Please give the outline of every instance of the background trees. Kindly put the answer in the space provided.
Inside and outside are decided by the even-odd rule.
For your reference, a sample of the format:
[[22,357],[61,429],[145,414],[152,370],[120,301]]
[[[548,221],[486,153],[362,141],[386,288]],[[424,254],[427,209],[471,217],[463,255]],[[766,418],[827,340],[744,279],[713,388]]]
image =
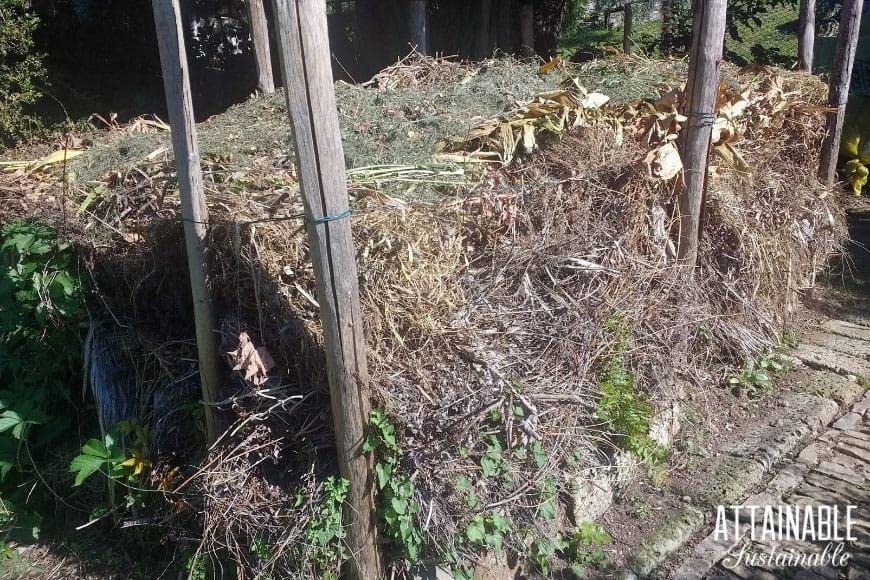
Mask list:
[[[148,0],[0,0],[0,93],[0,138],[7,143],[31,129],[34,118],[22,114],[27,111],[60,118],[116,113],[121,120],[147,112],[164,112],[153,19]],[[608,30],[619,24],[626,0],[326,0],[334,74],[348,81],[365,81],[380,69],[411,52],[413,22],[425,17],[427,42],[423,52],[480,59],[498,52],[547,59],[555,55],[569,32],[586,30],[595,55],[601,53],[609,38]],[[182,6],[196,115],[201,120],[243,99],[258,87],[269,88],[256,71],[265,69],[265,59],[277,60],[262,51],[260,67],[256,66],[248,3],[244,0],[182,0]],[[684,54],[689,44],[692,0],[636,0],[633,45],[643,53]],[[787,65],[788,55],[729,51],[729,42],[739,41],[743,33],[793,6],[796,15],[798,0],[729,0],[726,54],[733,60],[770,58],[771,62]],[[818,0],[819,26],[823,34],[838,15],[839,3],[835,0]],[[44,88],[55,98],[43,100],[40,108],[32,109]],[[267,20],[272,21],[272,5],[268,0],[263,3]],[[622,46],[622,37],[610,46]],[[274,43],[274,28],[267,31]],[[39,54],[46,54],[43,68]]]
[[26,109],[37,101],[41,95],[40,85],[44,82],[45,70],[41,56],[34,48],[34,33],[38,24],[38,20],[29,9],[27,0],[0,0],[0,143],[11,141],[33,130],[38,123],[34,116],[26,114]]

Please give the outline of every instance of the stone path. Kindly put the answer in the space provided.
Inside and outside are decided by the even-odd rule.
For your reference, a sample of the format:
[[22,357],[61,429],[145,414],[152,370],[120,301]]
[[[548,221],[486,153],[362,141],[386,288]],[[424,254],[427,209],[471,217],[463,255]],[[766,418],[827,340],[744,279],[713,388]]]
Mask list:
[[[703,485],[696,489],[692,509],[698,511],[705,522],[696,528],[711,533],[682,552],[682,559],[671,571],[657,576],[685,580],[717,579],[764,580],[789,579],[870,580],[870,395],[863,377],[870,377],[870,326],[829,319],[796,350],[796,357],[810,368],[793,373],[799,393],[792,396],[784,416],[760,425],[723,449],[725,457],[712,467]],[[814,529],[823,533],[815,537],[798,522],[798,533],[787,517],[806,517],[806,506],[813,506]],[[818,522],[838,515],[837,537],[827,537],[828,528]],[[761,492],[744,499],[745,491],[768,479]],[[765,506],[770,506],[770,519],[766,519]],[[721,504],[723,521],[716,519]],[[782,522],[779,517],[779,506],[784,506]]]

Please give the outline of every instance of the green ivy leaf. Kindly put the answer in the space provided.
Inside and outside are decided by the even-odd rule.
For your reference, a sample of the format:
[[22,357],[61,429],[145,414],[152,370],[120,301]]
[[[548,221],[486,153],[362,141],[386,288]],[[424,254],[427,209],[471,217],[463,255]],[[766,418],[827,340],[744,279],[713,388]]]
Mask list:
[[477,515],[469,524],[466,529],[466,538],[471,542],[475,544],[481,545],[484,543],[486,535],[485,524],[482,516]]
[[392,464],[382,463],[378,462],[375,466],[375,471],[377,476],[378,482],[378,488],[382,490],[386,487],[390,480],[392,473]]
[[538,469],[542,469],[546,465],[547,461],[547,457],[542,448],[541,444],[539,440],[534,440],[532,444],[532,454],[533,460]]
[[485,536],[486,544],[492,547],[497,551],[501,551],[503,544],[503,539],[502,534],[498,532],[494,532]]
[[370,433],[366,435],[364,440],[362,449],[364,453],[368,453],[373,451],[377,449],[377,439],[374,434]]
[[512,531],[512,524],[510,519],[497,513],[493,513],[490,519],[493,528],[498,531],[502,533]]
[[406,514],[408,509],[408,501],[405,499],[395,497],[391,499],[391,505],[397,514],[402,515]]
[[556,515],[556,509],[553,500],[547,500],[538,507],[538,516],[543,519],[549,521],[554,520]]

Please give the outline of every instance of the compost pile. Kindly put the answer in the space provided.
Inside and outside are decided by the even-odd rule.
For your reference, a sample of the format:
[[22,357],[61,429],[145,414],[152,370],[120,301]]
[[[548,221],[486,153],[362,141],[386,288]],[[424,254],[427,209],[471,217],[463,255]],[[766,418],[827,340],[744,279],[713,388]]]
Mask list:
[[[720,389],[720,369],[769,350],[789,325],[800,297],[846,236],[841,208],[813,176],[824,128],[823,89],[816,80],[782,71],[762,69],[737,76],[740,85],[721,85],[698,269],[690,273],[676,263],[672,237],[680,164],[674,143],[686,119],[677,113],[680,87],[670,85],[648,99],[610,102],[569,75],[565,83],[474,122],[465,134],[443,134],[430,162],[350,171],[354,229],[367,338],[373,406],[383,410],[396,429],[403,454],[398,468],[413,481],[428,558],[456,557],[454,541],[478,513],[499,513],[513,522],[504,545],[524,554],[528,529],[545,537],[574,516],[573,494],[578,480],[610,468],[625,443],[624,427],[600,408],[603,381],[614,363],[625,372],[633,397],[665,409],[683,389]],[[142,369],[155,374],[139,382],[174,386],[151,395],[154,411],[139,418],[156,425],[154,484],[194,498],[163,515],[174,529],[201,528],[203,553],[226,550],[253,569],[321,573],[331,562],[308,532],[320,513],[324,481],[336,472],[316,294],[292,155],[286,151],[254,159],[244,170],[230,168],[225,159],[206,158],[204,168],[212,221],[208,242],[227,369],[238,366],[221,395],[232,425],[198,467],[187,464],[198,437],[178,408],[197,393],[190,315],[179,208],[167,151],[112,172],[84,214],[93,243],[91,271],[99,297],[101,327],[135,326],[136,338],[125,338],[128,357],[158,361]],[[447,61],[402,63],[378,75],[370,92],[386,104],[404,87],[434,95],[469,77],[469,69]],[[415,200],[398,194],[409,182],[434,182],[437,195]],[[241,362],[233,354],[248,339],[266,363]],[[272,547],[269,558],[256,558],[249,547],[261,537]],[[657,454],[655,443],[632,452]],[[467,544],[457,556],[474,559]]]

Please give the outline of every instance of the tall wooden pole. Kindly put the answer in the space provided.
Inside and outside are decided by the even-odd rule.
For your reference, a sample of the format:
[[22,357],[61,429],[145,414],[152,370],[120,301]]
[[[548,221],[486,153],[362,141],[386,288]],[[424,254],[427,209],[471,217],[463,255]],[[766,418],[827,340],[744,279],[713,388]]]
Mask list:
[[429,50],[428,44],[429,30],[427,7],[427,0],[410,0],[409,12],[410,16],[409,21],[411,44],[417,52],[424,55],[428,54]]
[[836,54],[829,82],[828,105],[836,110],[827,114],[826,134],[820,155],[819,178],[822,182],[830,187],[834,184],[842,131],[859,34],[862,12],[863,0],[843,0]]
[[623,9],[623,50],[626,55],[630,55],[632,51],[633,19],[633,14],[632,3],[625,3]]
[[255,59],[258,81],[258,90],[266,94],[274,92],[274,85],[268,27],[263,0],[247,0],[249,22],[255,55]]
[[798,69],[804,71],[812,73],[815,33],[816,7],[816,0],[800,0],[798,40],[799,49],[798,54]]
[[208,404],[216,402],[219,380],[219,359],[217,349],[217,327],[208,286],[204,244],[208,220],[208,211],[204,193],[193,111],[187,61],[183,38],[181,12],[178,0],[152,0],[161,63],[181,200],[186,248],[193,301],[202,395],[205,404],[206,437],[209,444],[215,441],[220,427],[215,408]]
[[365,580],[382,578],[376,539],[376,522],[371,458],[362,452],[362,445],[369,420],[370,407],[367,365],[358,287],[358,277],[352,238],[344,159],[330,60],[325,0],[274,0],[278,28],[281,68],[293,133],[321,317],[339,464],[342,474],[350,483],[346,516],[349,527],[348,542],[352,556],[347,570],[352,577]]
[[727,0],[695,0],[694,7],[692,46],[683,114],[689,119],[681,132],[678,144],[684,167],[683,184],[678,201],[680,222],[678,258],[684,263],[692,267],[696,264],[699,243],[701,214],[708,170],[708,160],[715,105],[719,83],[719,71],[722,55],[726,22],[726,10]]

